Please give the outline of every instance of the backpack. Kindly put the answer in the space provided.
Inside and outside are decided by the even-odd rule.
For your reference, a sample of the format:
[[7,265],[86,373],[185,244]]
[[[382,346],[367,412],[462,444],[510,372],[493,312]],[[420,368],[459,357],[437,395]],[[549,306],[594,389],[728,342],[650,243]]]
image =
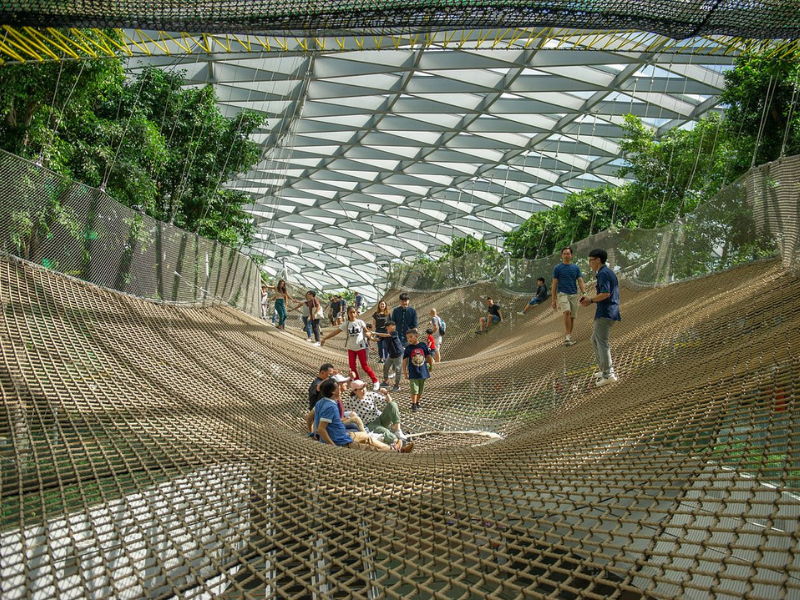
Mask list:
[[446,331],[446,322],[441,317],[437,316],[437,318],[439,321],[439,332],[442,337],[445,335]]

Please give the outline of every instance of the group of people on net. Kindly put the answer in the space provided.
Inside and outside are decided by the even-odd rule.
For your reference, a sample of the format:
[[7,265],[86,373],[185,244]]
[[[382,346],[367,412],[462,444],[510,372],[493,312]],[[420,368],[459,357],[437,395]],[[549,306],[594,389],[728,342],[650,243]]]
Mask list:
[[[608,254],[606,250],[599,248],[591,250],[588,254],[588,262],[595,275],[595,294],[592,298],[586,296],[586,288],[580,268],[573,262],[573,249],[568,246],[561,249],[561,262],[553,268],[552,288],[555,292],[551,302],[553,310],[561,310],[565,335],[565,346],[570,347],[576,343],[572,336],[579,306],[587,307],[592,304],[596,305],[591,341],[598,366],[598,370],[594,373],[595,387],[602,387],[619,380],[613,368],[610,345],[610,334],[613,323],[621,320],[619,308],[619,286],[617,277],[607,265]],[[486,298],[487,314],[480,318],[476,334],[484,334],[493,324],[503,323],[503,314],[498,305],[490,298]],[[546,302],[549,295],[544,278],[539,277],[537,281],[537,291],[519,315],[524,316],[533,307]]]
[[306,424],[309,436],[321,442],[338,447],[375,451],[408,453],[413,450],[414,442],[409,440],[402,430],[400,409],[386,387],[378,387],[368,392],[368,384],[352,373],[348,377],[339,372],[331,363],[325,363],[320,368],[317,376],[308,388],[309,411],[306,415]]
[[[426,329],[427,342],[421,341],[418,318],[407,293],[399,294],[399,306],[390,312],[385,301],[381,301],[373,315],[374,329],[363,320],[355,306],[346,308],[346,319],[334,330],[320,340],[319,330],[322,308],[313,291],[307,291],[306,306],[319,345],[345,331],[350,377],[345,377],[330,364],[323,365],[309,390],[309,412],[306,419],[310,435],[323,442],[337,446],[382,451],[410,452],[414,442],[406,442],[401,427],[400,411],[389,392],[390,377],[394,377],[393,392],[400,389],[401,374],[409,380],[412,412],[418,412],[426,381],[440,357],[442,337],[447,327],[434,308],[430,312],[430,327]],[[552,285],[552,309],[562,311],[565,334],[565,346],[570,347],[576,343],[572,336],[578,306],[596,305],[591,341],[599,369],[594,373],[595,387],[602,387],[619,379],[614,371],[610,348],[610,333],[613,323],[620,320],[619,305],[619,287],[617,277],[606,264],[608,256],[604,249],[593,249],[588,256],[589,264],[596,276],[595,295],[588,298],[580,267],[572,263],[573,253],[571,246],[561,250],[561,262],[554,267]],[[486,298],[487,314],[480,319],[478,333],[485,333],[492,325],[503,322],[502,312],[492,298]],[[519,314],[524,315],[534,306],[545,303],[549,295],[544,279],[539,277],[535,294]],[[383,364],[383,381],[379,379],[368,363],[367,350],[371,340],[378,340],[379,364]],[[359,365],[372,383],[372,392],[358,374]],[[277,290],[283,289],[285,295],[285,283],[279,282]]]

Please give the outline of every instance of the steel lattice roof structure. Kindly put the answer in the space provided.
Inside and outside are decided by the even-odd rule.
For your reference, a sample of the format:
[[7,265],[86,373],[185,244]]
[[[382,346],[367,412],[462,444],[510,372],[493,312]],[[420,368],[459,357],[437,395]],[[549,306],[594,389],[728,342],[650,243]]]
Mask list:
[[530,31],[498,43],[479,32],[442,33],[415,40],[347,39],[332,50],[305,51],[297,45],[270,52],[205,52],[167,56],[162,52],[130,60],[133,69],[144,63],[185,70],[190,85],[213,84],[224,112],[232,117],[244,108],[266,112],[269,124],[256,136],[263,149],[263,161],[230,185],[251,194],[259,231],[252,251],[266,256],[266,270],[313,289],[355,287],[371,295],[392,261],[412,259],[419,254],[437,256],[437,248],[457,237],[473,235],[501,248],[503,235],[534,214],[563,201],[568,193],[619,182],[621,124],[626,113],[634,114],[659,133],[690,123],[716,107],[734,53],[728,45],[707,38],[679,43],[655,34]]

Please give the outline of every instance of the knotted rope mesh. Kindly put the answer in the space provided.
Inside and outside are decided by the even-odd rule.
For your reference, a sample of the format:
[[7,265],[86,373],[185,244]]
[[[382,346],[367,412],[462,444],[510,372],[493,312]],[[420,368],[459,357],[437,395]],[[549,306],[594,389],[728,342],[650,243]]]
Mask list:
[[456,0],[347,0],[304,2],[293,0],[208,0],[201,2],[182,0],[67,0],[13,0],[0,5],[0,22],[15,25],[41,27],[115,27],[215,33],[292,32],[297,34],[386,31],[409,32],[478,28],[557,27],[589,29],[651,31],[679,39],[701,35],[721,34],[760,39],[790,39],[798,36],[797,6],[793,0],[772,0],[758,3],[741,0],[731,0],[709,3],[662,0],[658,2],[642,2],[631,0],[518,0],[512,1]]
[[[620,297],[623,321],[612,329],[612,349],[619,383],[599,389],[592,384],[591,310],[578,311],[573,347],[564,347],[561,316],[542,305],[523,318],[516,314],[528,297],[487,282],[412,295],[420,316],[435,306],[448,322],[442,357],[426,388],[420,413],[410,413],[407,385],[397,394],[405,431],[418,441],[411,455],[338,450],[312,441],[304,435],[305,390],[322,362],[347,366],[339,335],[323,348],[311,348],[293,323],[284,334],[229,305],[156,302],[102,288],[5,253],[0,259],[0,495],[0,594],[3,598],[196,597],[249,598],[675,598],[800,598],[798,543],[800,462],[796,399],[800,383],[800,281],[777,259],[758,260],[712,275],[664,286],[625,286]],[[487,294],[497,298],[507,320],[480,337],[472,333]],[[782,239],[796,234],[797,218],[783,222]],[[468,432],[493,431],[500,440]]]

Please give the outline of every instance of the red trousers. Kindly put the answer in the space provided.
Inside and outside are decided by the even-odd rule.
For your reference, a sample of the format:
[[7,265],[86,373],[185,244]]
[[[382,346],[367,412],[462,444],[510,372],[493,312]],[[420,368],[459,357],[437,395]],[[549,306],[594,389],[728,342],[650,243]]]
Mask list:
[[356,362],[357,357],[363,370],[370,378],[373,383],[377,382],[378,379],[374,372],[367,363],[367,349],[362,349],[357,351],[348,350],[349,366],[350,370],[356,373],[356,376],[360,377],[358,373]]

